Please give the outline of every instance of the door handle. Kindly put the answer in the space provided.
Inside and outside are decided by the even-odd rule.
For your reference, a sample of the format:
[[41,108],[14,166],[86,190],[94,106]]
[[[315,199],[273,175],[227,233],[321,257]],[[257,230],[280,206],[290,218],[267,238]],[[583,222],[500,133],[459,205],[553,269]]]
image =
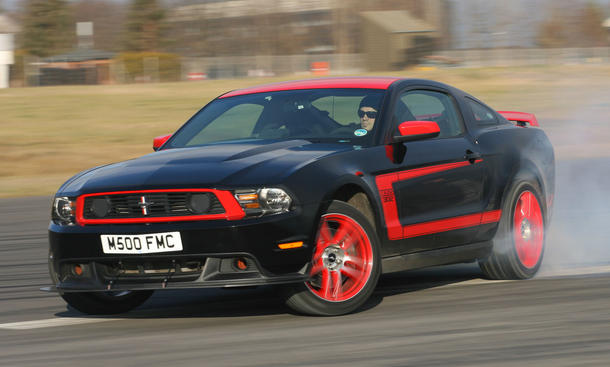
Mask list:
[[467,160],[472,164],[474,164],[476,160],[481,159],[481,154],[477,152],[474,152],[470,150],[466,150],[465,154],[464,159]]

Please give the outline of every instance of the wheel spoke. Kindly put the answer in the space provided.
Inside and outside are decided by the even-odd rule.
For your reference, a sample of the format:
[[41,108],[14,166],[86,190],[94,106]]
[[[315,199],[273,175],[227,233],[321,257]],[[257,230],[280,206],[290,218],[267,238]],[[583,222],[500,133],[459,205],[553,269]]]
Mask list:
[[330,272],[328,269],[324,268],[322,271],[322,279],[320,289],[321,293],[324,298],[328,298],[330,294],[331,287],[330,280]]
[[357,242],[351,234],[350,235],[346,237],[344,241],[342,242],[340,247],[345,251],[349,251]]
[[336,299],[342,294],[341,289],[342,291],[342,278],[340,272],[336,271],[332,271],[331,273],[332,285],[333,290],[332,293],[332,298]]
[[320,261],[325,248],[325,246],[318,244],[315,250],[314,254],[312,258],[312,263],[315,264],[319,261]]
[[342,266],[341,273],[355,281],[357,281],[362,276],[362,272],[354,268],[346,266]]
[[321,259],[320,259],[316,262],[314,262],[314,264],[311,269],[310,274],[310,276],[312,276],[316,275],[322,271],[324,267]]
[[328,226],[328,221],[326,220],[325,219],[321,225],[320,230],[319,232],[320,236],[318,240],[318,243],[322,242],[323,243],[328,244],[331,242],[332,236],[330,230]]
[[355,266],[356,269],[358,270],[362,269],[364,265],[364,261],[363,259],[356,256],[346,255],[344,258],[344,263],[349,263]]
[[343,223],[340,223],[338,228],[335,233],[331,241],[333,244],[337,244],[341,243],[348,234],[349,230],[349,226]]
[[522,203],[525,217],[529,219],[531,214],[531,206],[532,202],[531,198],[531,194],[526,192],[522,197],[523,202]]

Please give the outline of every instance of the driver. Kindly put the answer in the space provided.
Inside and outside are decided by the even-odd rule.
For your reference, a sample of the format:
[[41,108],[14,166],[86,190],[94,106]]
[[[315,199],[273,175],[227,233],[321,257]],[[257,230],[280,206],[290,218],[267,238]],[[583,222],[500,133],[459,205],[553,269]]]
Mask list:
[[361,101],[359,105],[358,114],[360,121],[361,128],[362,128],[368,131],[372,131],[378,113],[377,108],[379,101],[379,96],[365,96]]

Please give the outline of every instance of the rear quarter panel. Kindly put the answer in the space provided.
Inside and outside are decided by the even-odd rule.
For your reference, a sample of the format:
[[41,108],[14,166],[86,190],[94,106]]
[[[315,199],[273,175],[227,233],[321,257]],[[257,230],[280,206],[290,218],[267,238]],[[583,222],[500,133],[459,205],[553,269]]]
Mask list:
[[[489,197],[488,210],[498,209],[502,208],[503,201],[512,183],[521,179],[536,183],[541,190],[543,211],[545,211],[547,222],[551,219],[552,206],[555,188],[555,162],[553,148],[548,138],[542,129],[536,128],[523,128],[510,125],[502,125],[495,128],[480,130],[476,137],[485,161],[487,165],[490,190]],[[491,238],[495,232],[495,228],[480,232],[477,240],[486,240]]]

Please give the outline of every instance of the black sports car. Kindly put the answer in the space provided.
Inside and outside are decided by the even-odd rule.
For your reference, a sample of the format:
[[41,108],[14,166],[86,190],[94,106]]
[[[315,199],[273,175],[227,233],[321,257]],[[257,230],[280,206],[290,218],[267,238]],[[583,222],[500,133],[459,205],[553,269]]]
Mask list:
[[554,153],[551,145],[532,114],[516,112],[496,112],[477,99],[453,87],[429,80],[389,78],[331,78],[271,84],[225,93],[205,106],[174,134],[154,139],[154,154],[81,172],[66,182],[55,195],[49,229],[49,265],[54,288],[73,307],[85,313],[102,314],[125,312],[143,303],[155,290],[176,288],[231,287],[279,284],[291,308],[305,314],[336,315],[355,311],[373,292],[380,274],[442,264],[477,261],[487,278],[521,279],[533,277],[541,264],[554,193]]

